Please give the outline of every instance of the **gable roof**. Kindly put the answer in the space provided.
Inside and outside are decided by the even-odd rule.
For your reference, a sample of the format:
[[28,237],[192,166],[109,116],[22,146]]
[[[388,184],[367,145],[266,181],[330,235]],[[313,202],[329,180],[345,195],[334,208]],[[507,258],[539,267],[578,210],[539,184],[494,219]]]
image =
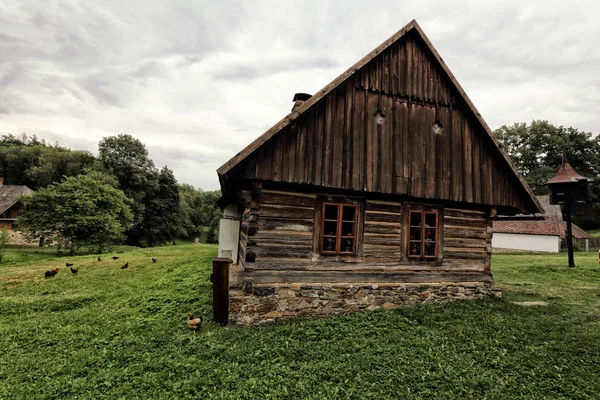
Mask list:
[[486,123],[456,79],[416,21],[413,20],[360,60],[305,102],[290,113],[252,142],[241,151],[221,166],[217,171],[222,187],[224,186],[224,176],[234,169],[265,144],[295,121],[337,88],[341,86],[360,70],[372,61],[380,54],[411,32],[415,32],[425,44],[438,66],[442,69],[453,88],[457,91],[469,110],[476,119],[500,156],[512,176],[518,183],[527,200],[527,211],[533,213],[543,212],[543,208],[536,199],[533,193],[508,156],[500,147],[499,143]]
[[[536,214],[537,219],[532,219],[531,216],[522,214],[506,219],[498,218],[493,224],[493,233],[500,233],[526,234],[535,235],[542,235],[557,236],[564,239],[566,236],[566,222],[563,220],[561,206],[550,204],[550,197],[547,195],[536,197],[545,210],[544,214]],[[572,233],[574,238],[588,238],[592,236],[576,225],[572,223]]]
[[18,202],[19,197],[24,196],[30,195],[34,192],[26,186],[16,185],[0,185],[0,215],[6,211]]

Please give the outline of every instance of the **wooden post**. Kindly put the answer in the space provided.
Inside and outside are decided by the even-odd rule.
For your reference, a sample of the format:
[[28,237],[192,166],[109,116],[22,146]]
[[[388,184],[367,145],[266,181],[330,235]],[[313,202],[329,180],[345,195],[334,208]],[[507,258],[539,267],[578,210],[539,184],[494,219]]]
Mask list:
[[568,258],[568,265],[570,269],[575,267],[573,251],[572,227],[571,214],[571,206],[570,202],[565,203],[565,212],[567,220],[567,236]]
[[211,281],[213,285],[213,320],[223,325],[228,325],[229,293],[229,266],[232,262],[232,260],[227,258],[212,258],[213,270],[211,277]]

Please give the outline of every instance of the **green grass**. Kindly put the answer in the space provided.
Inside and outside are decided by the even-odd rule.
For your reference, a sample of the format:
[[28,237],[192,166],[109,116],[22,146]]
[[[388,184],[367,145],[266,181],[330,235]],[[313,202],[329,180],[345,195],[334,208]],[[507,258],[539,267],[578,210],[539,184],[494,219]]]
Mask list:
[[[186,313],[192,311],[211,319],[210,259],[217,254],[215,245],[186,245],[124,251],[117,262],[107,259],[97,263],[95,255],[57,258],[51,253],[0,266],[0,399],[75,398],[83,399],[156,398],[295,398],[310,399],[337,398],[495,398],[597,398],[600,388],[600,270],[594,253],[576,253],[577,269],[566,269],[566,255],[493,254],[493,272],[498,285],[504,289],[504,299],[394,309],[327,318],[292,321],[270,326],[243,328],[222,328],[207,321],[200,332],[190,332],[185,324]],[[547,301],[548,307],[521,307],[510,302],[528,300]],[[53,267],[62,268],[56,278],[45,280],[42,272]],[[67,261],[75,263],[81,270],[75,277],[63,265]],[[125,270],[118,268],[127,260],[131,267]],[[160,260],[154,265],[149,258],[153,256]]]

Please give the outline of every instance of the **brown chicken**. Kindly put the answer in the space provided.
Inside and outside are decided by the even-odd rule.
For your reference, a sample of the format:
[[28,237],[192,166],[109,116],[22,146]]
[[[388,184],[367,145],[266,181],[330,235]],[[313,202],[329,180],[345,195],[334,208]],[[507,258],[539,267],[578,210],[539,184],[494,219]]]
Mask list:
[[128,268],[129,264],[128,262],[126,263],[122,266],[121,265],[121,269],[125,269]]
[[200,329],[203,319],[201,315],[199,318],[194,318],[192,313],[188,313],[188,318],[187,322],[189,330],[190,329],[196,330]]
[[157,259],[156,258],[152,258],[152,262],[155,263],[157,262]]
[[80,269],[76,268],[70,267],[70,269],[72,273],[73,274],[77,274],[79,270]]
[[60,269],[56,268],[55,269],[48,271],[45,272],[45,277],[46,279],[54,277],[57,273],[58,275],[59,270]]
[[74,265],[73,263],[66,263],[66,265],[65,263],[66,267],[70,267]]

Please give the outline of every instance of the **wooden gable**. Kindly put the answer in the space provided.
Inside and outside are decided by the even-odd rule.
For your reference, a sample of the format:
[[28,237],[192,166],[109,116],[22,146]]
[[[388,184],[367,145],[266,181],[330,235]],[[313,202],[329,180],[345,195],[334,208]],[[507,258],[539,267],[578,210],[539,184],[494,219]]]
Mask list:
[[282,182],[322,187],[408,196],[418,198],[498,206],[503,212],[537,213],[543,210],[509,158],[502,151],[492,133],[418,25],[414,20],[260,137],[218,170],[222,184],[242,179]]

